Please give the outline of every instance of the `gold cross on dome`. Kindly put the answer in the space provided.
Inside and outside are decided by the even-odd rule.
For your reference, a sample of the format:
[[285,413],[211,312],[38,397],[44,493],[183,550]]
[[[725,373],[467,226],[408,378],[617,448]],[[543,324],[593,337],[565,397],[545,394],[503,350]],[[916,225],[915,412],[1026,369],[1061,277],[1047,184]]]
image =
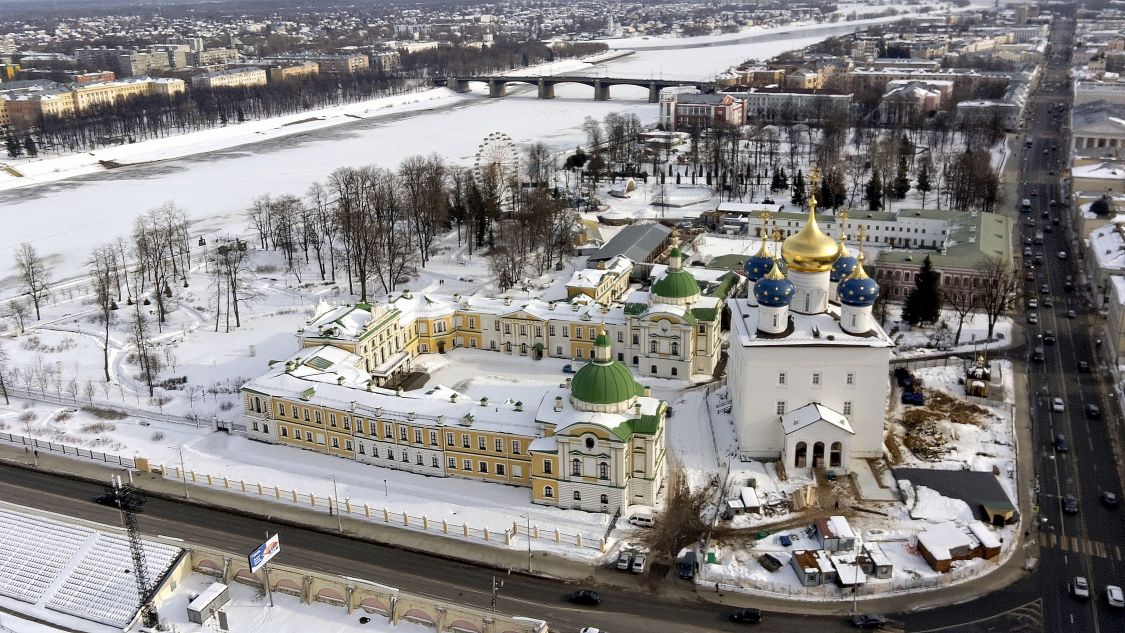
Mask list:
[[849,216],[846,208],[842,209],[838,212],[838,219],[840,230],[840,240],[846,240],[847,236],[847,229],[846,224]]
[[816,187],[819,185],[820,179],[820,171],[818,165],[814,165],[811,170],[810,177],[811,190],[815,191]]

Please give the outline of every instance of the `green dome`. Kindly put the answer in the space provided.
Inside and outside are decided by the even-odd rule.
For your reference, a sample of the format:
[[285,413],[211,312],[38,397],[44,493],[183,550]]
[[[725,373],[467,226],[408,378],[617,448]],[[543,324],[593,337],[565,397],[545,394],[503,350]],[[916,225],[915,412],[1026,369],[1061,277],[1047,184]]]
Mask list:
[[601,405],[624,403],[643,393],[643,388],[637,383],[629,369],[619,361],[600,362],[596,361],[587,364],[578,370],[571,382],[571,393],[575,399],[585,403]]
[[666,274],[654,283],[651,289],[654,295],[667,298],[681,299],[699,295],[701,291],[697,282],[689,272],[681,270],[669,270]]

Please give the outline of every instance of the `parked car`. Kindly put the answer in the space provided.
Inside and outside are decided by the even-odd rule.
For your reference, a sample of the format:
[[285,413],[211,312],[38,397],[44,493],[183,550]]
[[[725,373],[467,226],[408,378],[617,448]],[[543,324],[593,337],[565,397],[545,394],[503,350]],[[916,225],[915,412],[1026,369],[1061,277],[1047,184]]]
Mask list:
[[904,391],[901,397],[901,401],[903,404],[921,406],[925,405],[925,398],[923,392],[914,392]]
[[740,608],[731,613],[731,620],[736,623],[747,624],[757,624],[762,622],[762,612],[756,608]]
[[1068,309],[1066,312],[1066,317],[1069,319],[1075,319],[1076,317],[1076,311],[1072,309]]
[[1066,260],[1067,258],[1067,253],[1064,251],[1059,251],[1058,254],[1058,259],[1062,260]]
[[600,604],[600,595],[595,591],[587,589],[580,589],[570,594],[568,598],[571,603],[589,606],[596,606]]
[[1054,397],[1052,400],[1052,411],[1059,412],[1065,411],[1065,405],[1064,400],[1060,397]]
[[594,627],[583,627],[578,633],[608,633],[607,631]]
[[1078,505],[1078,500],[1076,496],[1072,494],[1065,494],[1062,499],[1062,508],[1064,513],[1072,515],[1077,515],[1079,510]]
[[1048,308],[1052,308],[1054,304],[1054,302],[1052,298],[1048,296],[1043,299],[1042,303],[1043,307]]
[[642,574],[645,572],[647,557],[645,554],[638,554],[633,559],[630,569],[633,574]]
[[1040,288],[1039,289],[1041,294],[1047,294],[1050,292],[1050,288],[1048,284],[1041,284]]
[[1069,451],[1069,444],[1066,436],[1062,434],[1058,434],[1055,439],[1054,444],[1055,450],[1061,453],[1065,453]]
[[887,622],[886,618],[879,614],[857,614],[852,616],[851,621],[852,626],[856,628],[873,629],[882,628]]
[[1086,578],[1082,576],[1076,576],[1070,585],[1070,592],[1073,597],[1080,600],[1088,600],[1090,597],[1090,591],[1088,582]]
[[1120,500],[1117,494],[1109,491],[1104,491],[1101,498],[1104,505],[1111,508],[1114,508],[1118,506],[1120,502]]
[[632,553],[623,550],[619,555],[616,564],[616,568],[619,570],[627,570],[629,569],[633,559]]
[[576,373],[576,371],[572,364],[568,363],[563,366],[563,373],[571,374]]
[[1041,346],[1036,346],[1032,353],[1032,361],[1041,363],[1044,362],[1045,358],[1044,348]]
[[698,559],[695,551],[689,550],[677,561],[677,572],[680,578],[691,580],[693,578],[698,569]]
[[1084,408],[1085,414],[1087,418],[1092,419],[1100,419],[1101,415],[1101,411],[1099,406],[1094,404],[1086,404]]
[[1106,588],[1106,592],[1107,602],[1110,607],[1117,608],[1125,608],[1125,594],[1119,586],[1113,585],[1108,585]]

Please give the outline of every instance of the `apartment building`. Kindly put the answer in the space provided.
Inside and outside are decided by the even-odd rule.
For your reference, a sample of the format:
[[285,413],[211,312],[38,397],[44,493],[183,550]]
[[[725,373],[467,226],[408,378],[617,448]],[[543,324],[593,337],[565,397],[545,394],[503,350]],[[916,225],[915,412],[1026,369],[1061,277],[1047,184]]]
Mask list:
[[267,73],[265,69],[254,67],[237,67],[193,76],[191,80],[193,88],[200,89],[233,88],[241,88],[265,85],[268,81]]
[[0,101],[4,101],[7,123],[19,130],[29,129],[37,125],[41,117],[69,117],[89,109],[143,96],[162,96],[171,98],[185,90],[184,81],[177,79],[143,77],[105,82],[63,85],[52,82],[20,82],[17,86],[0,92]]
[[271,83],[289,81],[302,78],[314,76],[319,73],[319,67],[318,63],[309,61],[280,66],[274,66],[267,69],[268,79]]

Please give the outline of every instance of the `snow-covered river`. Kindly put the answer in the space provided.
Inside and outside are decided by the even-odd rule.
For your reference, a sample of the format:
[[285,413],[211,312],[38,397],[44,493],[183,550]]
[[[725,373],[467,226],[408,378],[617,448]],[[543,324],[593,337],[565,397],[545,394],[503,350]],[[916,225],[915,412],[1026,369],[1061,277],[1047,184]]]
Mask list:
[[[0,235],[0,267],[6,268],[17,244],[27,241],[55,259],[57,279],[78,274],[92,246],[128,233],[135,216],[169,199],[187,209],[195,223],[193,231],[202,234],[244,230],[243,212],[260,194],[303,194],[313,181],[323,181],[335,168],[371,164],[395,166],[406,156],[436,152],[455,163],[471,165],[481,139],[493,131],[507,132],[517,144],[541,140],[561,151],[582,140],[581,124],[587,115],[599,119],[613,111],[636,112],[645,123],[655,120],[657,107],[646,102],[647,89],[615,86],[612,101],[594,103],[590,86],[559,85],[554,101],[538,100],[532,87],[511,87],[509,98],[487,99],[481,89],[446,106],[388,116],[192,156],[141,165],[0,193],[5,229]],[[591,71],[606,75],[707,80],[728,67],[751,58],[763,59],[859,28],[851,23],[812,29],[722,38],[702,38],[694,44],[683,40],[635,40],[637,53],[606,63]],[[11,294],[13,280],[0,278],[0,295]]]

